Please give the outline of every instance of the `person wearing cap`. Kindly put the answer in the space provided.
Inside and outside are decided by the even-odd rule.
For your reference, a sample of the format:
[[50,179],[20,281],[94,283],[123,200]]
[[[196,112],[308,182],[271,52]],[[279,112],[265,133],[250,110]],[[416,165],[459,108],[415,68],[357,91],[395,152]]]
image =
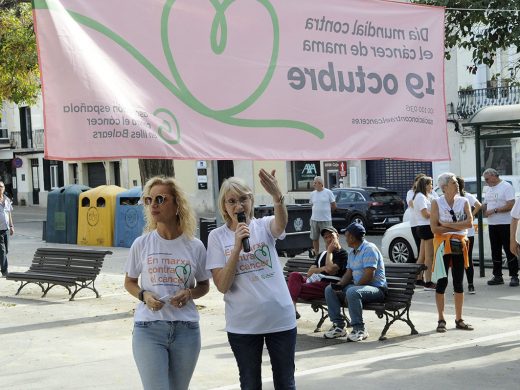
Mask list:
[[337,284],[326,287],[325,294],[330,319],[333,324],[332,328],[323,335],[328,339],[347,336],[344,319],[341,315],[341,308],[343,295],[348,304],[348,308],[353,330],[348,336],[348,340],[356,342],[366,339],[369,335],[365,328],[362,315],[363,303],[382,302],[385,298],[387,287],[383,257],[376,245],[364,239],[366,232],[362,224],[352,223],[344,230],[347,244],[350,248],[346,267],[346,271],[341,279]]
[[344,266],[347,260],[347,254],[346,250],[342,248],[339,242],[338,232],[333,226],[322,228],[321,234],[326,244],[326,250],[320,253],[316,258],[314,263],[309,269],[306,276],[298,272],[292,272],[288,278],[288,286],[291,297],[294,304],[296,319],[300,319],[300,315],[296,309],[296,303],[299,298],[305,300],[320,299],[324,298],[324,289],[331,283],[337,283],[341,278],[345,271]]

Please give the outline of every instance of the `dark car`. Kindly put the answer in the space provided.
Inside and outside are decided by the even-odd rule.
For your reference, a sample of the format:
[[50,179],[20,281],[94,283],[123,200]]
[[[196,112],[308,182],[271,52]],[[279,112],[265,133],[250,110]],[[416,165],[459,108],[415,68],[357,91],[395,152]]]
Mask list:
[[367,229],[386,228],[402,222],[404,213],[404,202],[399,196],[397,192],[380,187],[358,187],[354,188],[339,188],[331,190],[335,196],[337,208],[332,214],[333,225],[337,229],[341,229],[354,222],[364,225]]

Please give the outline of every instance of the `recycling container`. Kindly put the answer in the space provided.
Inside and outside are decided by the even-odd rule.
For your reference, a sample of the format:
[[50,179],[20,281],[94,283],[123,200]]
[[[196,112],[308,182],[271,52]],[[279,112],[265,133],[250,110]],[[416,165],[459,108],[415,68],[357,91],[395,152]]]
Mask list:
[[126,191],[121,192],[116,195],[115,223],[114,240],[114,245],[118,247],[130,247],[135,239],[143,233],[143,229],[145,225],[143,205],[139,201],[142,195],[142,191],[141,187],[136,187]]
[[44,239],[48,242],[53,243],[60,243],[77,244],[78,210],[79,196],[84,192],[91,188],[87,186],[74,184],[65,186],[51,191],[48,195],[47,214],[47,218],[45,226],[45,235]]
[[[310,238],[310,220],[312,213],[312,205],[308,204],[291,204],[286,206],[288,211],[288,222],[286,228],[286,235],[285,239],[276,241],[276,248],[279,256],[293,257],[304,252],[312,250],[312,241]],[[255,217],[258,218],[275,214],[273,206],[260,205],[255,207],[254,212]]]
[[105,246],[109,247],[113,246],[114,224],[116,201],[117,194],[127,190],[114,185],[102,185],[82,193],[79,198],[77,245]]

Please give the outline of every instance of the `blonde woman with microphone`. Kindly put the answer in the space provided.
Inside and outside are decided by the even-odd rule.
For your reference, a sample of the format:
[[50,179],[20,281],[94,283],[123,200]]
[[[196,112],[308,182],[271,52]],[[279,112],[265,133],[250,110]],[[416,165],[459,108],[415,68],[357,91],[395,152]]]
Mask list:
[[[274,205],[274,215],[256,219],[254,215],[254,196],[250,187],[240,178],[232,177],[225,180],[221,186],[219,198],[219,208],[225,224],[211,231],[208,238],[207,269],[212,271],[214,283],[219,291],[224,294],[226,323],[228,339],[239,369],[241,389],[262,389],[261,373],[262,351],[265,342],[269,354],[273,375],[274,388],[286,390],[295,389],[294,372],[295,368],[294,361],[296,338],[296,322],[293,304],[284,277],[282,267],[278,258],[275,246],[276,239],[284,238],[288,216],[283,196],[275,176],[275,170],[270,173],[261,168],[259,175],[261,186],[272,196]],[[242,212],[246,218],[242,223]]]

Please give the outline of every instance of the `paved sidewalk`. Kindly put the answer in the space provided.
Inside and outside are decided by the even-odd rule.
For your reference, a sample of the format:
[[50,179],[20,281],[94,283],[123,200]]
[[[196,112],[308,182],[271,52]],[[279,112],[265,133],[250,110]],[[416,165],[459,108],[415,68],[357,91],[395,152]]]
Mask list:
[[[411,337],[406,324],[395,324],[388,333],[389,339],[383,342],[376,340],[385,323],[372,312],[364,313],[370,338],[361,343],[348,343],[345,338],[326,341],[321,333],[312,333],[319,316],[307,306],[298,306],[303,318],[298,321],[298,335],[296,361],[298,389],[340,388],[365,389],[438,389],[442,388],[473,389],[487,388],[518,389],[520,365],[520,289],[506,286],[486,286],[486,279],[476,278],[477,294],[466,297],[464,318],[476,328],[474,332],[455,330],[452,294],[447,294],[447,311],[448,332],[440,335],[435,332],[436,318],[433,292],[417,290],[410,315],[421,335]],[[99,300],[88,290],[80,293],[75,301],[69,303],[65,289],[58,287],[51,290],[44,300],[37,286],[27,286],[18,297],[14,295],[17,289],[16,283],[0,279],[0,389],[26,390],[35,389],[141,389],[131,350],[132,312],[137,301],[124,291],[122,269],[128,248],[109,248],[115,253],[108,257],[96,284],[102,296]],[[224,330],[224,306],[221,294],[212,286],[211,293],[197,301],[201,307],[202,350],[190,389],[238,389],[238,373]],[[37,226],[38,218],[29,216],[24,220],[20,213],[17,217],[17,233],[11,241],[10,271],[24,270],[29,266],[34,249],[40,246],[60,246],[41,241],[41,225]],[[265,389],[273,389],[268,362],[264,363]]]

